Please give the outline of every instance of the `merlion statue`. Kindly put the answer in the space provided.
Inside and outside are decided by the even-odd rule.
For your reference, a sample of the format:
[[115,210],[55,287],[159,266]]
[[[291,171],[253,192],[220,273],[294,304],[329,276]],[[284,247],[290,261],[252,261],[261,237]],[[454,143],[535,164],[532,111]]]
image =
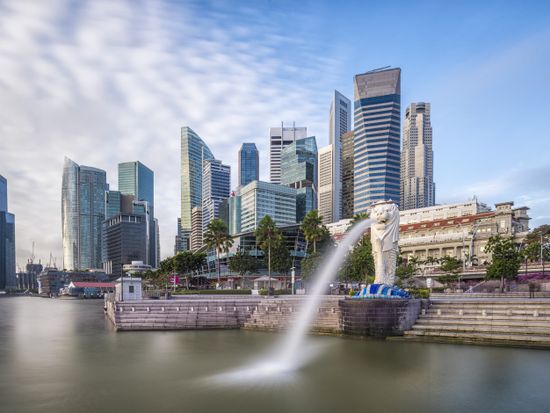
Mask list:
[[394,285],[398,251],[399,229],[399,211],[396,205],[390,200],[375,203],[371,210],[370,217],[373,221],[371,228],[371,237],[372,249],[375,265],[375,284]]

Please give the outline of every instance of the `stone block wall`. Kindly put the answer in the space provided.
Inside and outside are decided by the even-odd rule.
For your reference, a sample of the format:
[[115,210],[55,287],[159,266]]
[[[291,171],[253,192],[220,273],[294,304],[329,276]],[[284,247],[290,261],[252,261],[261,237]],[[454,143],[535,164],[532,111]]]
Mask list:
[[403,335],[404,331],[411,329],[421,311],[422,300],[416,299],[357,299],[347,298],[340,303],[342,318],[342,330],[344,334],[364,336],[381,337]]

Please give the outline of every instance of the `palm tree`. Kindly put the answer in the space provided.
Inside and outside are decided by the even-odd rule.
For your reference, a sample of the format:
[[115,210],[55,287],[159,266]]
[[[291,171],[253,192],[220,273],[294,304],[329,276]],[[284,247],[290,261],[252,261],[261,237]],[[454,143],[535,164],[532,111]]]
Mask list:
[[213,219],[208,225],[203,237],[204,242],[209,249],[213,249],[216,251],[216,255],[218,279],[218,285],[220,282],[220,253],[225,252],[227,253],[229,249],[233,244],[233,238],[228,233],[228,228],[222,220],[218,219]]
[[316,242],[322,239],[326,232],[326,227],[322,223],[322,217],[318,215],[318,210],[311,210],[305,216],[301,225],[301,229],[304,234],[305,239],[309,242],[313,242],[313,252],[316,253]]
[[265,215],[259,223],[257,228],[255,232],[256,239],[261,248],[264,252],[264,254],[267,249],[268,257],[268,277],[269,289],[271,289],[271,249],[282,237],[280,232],[272,218],[268,215]]

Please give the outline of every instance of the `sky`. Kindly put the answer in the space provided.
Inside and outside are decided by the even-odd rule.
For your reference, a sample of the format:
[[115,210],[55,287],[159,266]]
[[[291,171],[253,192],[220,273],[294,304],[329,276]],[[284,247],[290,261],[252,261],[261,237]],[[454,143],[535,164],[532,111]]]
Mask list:
[[353,100],[353,75],[387,65],[402,68],[402,115],[411,101],[431,102],[437,203],[460,202],[475,196],[489,204],[509,200],[531,207],[531,228],[550,221],[550,1],[463,1],[459,2],[389,1],[168,1],[0,1],[0,174],[7,177],[9,210],[16,215],[17,262],[22,266],[30,256],[33,241],[37,259],[47,262],[51,252],[61,266],[61,182],[64,155],[83,165],[105,169],[112,189],[117,187],[117,165],[121,162],[139,160],[155,171],[155,212],[160,223],[161,256],[172,255],[180,206],[180,127],[189,126],[203,138],[217,158],[232,166],[232,184],[236,185],[238,147],[243,142],[255,142],[260,152],[260,179],[268,180],[268,129],[284,121],[307,127],[321,148],[328,143],[328,114],[331,95],[335,88]]

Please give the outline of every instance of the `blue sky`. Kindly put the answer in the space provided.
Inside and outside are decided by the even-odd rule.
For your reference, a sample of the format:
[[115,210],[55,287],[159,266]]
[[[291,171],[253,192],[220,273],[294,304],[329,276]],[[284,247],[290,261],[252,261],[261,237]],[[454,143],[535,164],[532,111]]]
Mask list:
[[507,200],[531,207],[532,225],[550,222],[550,103],[550,3],[541,1],[505,2],[390,2],[252,1],[248,2],[74,1],[0,1],[0,163],[0,173],[8,178],[10,210],[16,214],[18,263],[24,263],[34,240],[38,257],[61,256],[60,192],[63,155],[69,156],[78,163],[106,169],[111,187],[116,187],[116,167],[119,162],[139,159],[156,172],[156,212],[160,222],[162,256],[172,253],[179,203],[179,127],[189,125],[206,140],[216,157],[231,165],[235,183],[237,151],[241,141],[255,141],[261,152],[261,178],[268,179],[268,129],[283,120],[307,126],[320,147],[326,145],[330,94],[335,88],[353,99],[353,75],[378,67],[389,65],[402,67],[402,112],[411,101],[431,101],[434,137],[436,196],[438,203],[462,201],[474,195],[489,203]]

